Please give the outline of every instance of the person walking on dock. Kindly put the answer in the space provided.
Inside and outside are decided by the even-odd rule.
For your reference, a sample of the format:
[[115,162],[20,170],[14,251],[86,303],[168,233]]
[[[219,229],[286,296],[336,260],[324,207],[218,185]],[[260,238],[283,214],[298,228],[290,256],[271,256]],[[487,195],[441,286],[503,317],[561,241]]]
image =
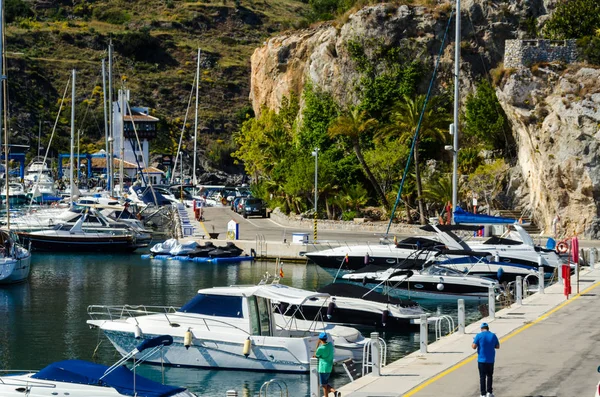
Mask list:
[[477,334],[473,341],[472,346],[473,349],[477,349],[478,357],[478,366],[480,378],[480,391],[481,397],[494,397],[493,392],[493,376],[495,357],[495,350],[500,348],[499,341],[497,337],[494,333],[490,332],[488,324],[484,322],[481,325],[481,332]]
[[328,382],[333,368],[334,354],[334,347],[332,343],[327,341],[328,337],[326,332],[321,332],[319,335],[319,340],[317,344],[317,348],[314,356],[319,359],[318,370],[321,385],[323,389],[325,397],[328,397],[331,392],[336,397],[341,396],[341,393],[336,391]]

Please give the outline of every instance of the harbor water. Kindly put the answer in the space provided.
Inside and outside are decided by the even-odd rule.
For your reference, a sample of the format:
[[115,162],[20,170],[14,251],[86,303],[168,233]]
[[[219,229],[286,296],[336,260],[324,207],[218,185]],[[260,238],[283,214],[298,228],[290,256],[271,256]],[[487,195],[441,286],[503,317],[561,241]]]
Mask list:
[[[88,304],[116,305],[125,304],[137,305],[141,304],[179,307],[192,297],[198,289],[225,285],[258,283],[266,272],[275,273],[275,264],[271,262],[249,262],[218,264],[142,259],[139,253],[129,255],[89,254],[44,254],[35,252],[33,258],[31,276],[26,284],[0,287],[0,369],[12,369],[38,370],[52,362],[74,358],[88,360],[110,365],[120,358],[114,348],[99,330],[90,330],[86,323]],[[202,396],[224,396],[227,390],[237,390],[240,396],[258,396],[261,385],[272,378],[286,383],[291,395],[299,397],[308,395],[308,375],[180,368],[165,368],[165,382],[186,387]],[[300,288],[314,290],[331,282],[332,277],[317,266],[300,264],[284,263],[281,283]],[[388,345],[388,361],[395,360],[419,348],[419,334],[408,333],[382,334]],[[456,304],[446,302],[440,303],[423,301],[423,305],[427,310],[456,317]],[[161,367],[144,365],[139,368],[139,373],[161,382]],[[467,322],[478,320],[481,316],[478,303],[467,303]],[[337,387],[350,381],[340,367],[332,379]],[[371,330],[361,330],[367,337]]]

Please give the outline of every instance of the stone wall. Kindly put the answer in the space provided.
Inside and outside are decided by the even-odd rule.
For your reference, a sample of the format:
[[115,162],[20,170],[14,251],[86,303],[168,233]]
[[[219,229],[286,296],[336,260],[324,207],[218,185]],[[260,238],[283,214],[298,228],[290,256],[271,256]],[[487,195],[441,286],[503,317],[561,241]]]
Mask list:
[[504,67],[517,69],[527,67],[539,62],[549,62],[560,61],[569,64],[577,61],[578,54],[575,40],[506,40],[505,44]]

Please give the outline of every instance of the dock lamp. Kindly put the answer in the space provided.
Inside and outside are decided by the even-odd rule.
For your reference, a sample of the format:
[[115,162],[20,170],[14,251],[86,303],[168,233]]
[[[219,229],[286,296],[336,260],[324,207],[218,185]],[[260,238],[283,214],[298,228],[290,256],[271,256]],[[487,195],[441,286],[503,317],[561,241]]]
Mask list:
[[311,155],[315,157],[315,179],[314,183],[315,187],[314,194],[314,235],[313,239],[315,244],[317,241],[317,212],[318,190],[318,157],[319,149],[317,146],[311,153]]

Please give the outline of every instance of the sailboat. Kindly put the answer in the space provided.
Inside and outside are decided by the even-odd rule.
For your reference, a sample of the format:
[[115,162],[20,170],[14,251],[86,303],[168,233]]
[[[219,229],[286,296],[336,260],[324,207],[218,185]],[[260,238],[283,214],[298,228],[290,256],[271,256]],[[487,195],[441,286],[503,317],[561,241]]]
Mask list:
[[[18,283],[24,281],[28,278],[30,271],[31,256],[28,250],[19,244],[18,237],[10,231],[10,221],[9,217],[10,201],[8,198],[6,201],[7,225],[6,229],[0,229],[0,284]],[[2,111],[0,111],[0,127],[4,128],[5,188],[8,197],[10,190],[8,167],[8,163],[9,153],[7,119],[6,114],[7,107],[6,86],[6,79],[3,79],[0,88],[0,103],[2,107]],[[4,42],[4,27],[3,19],[0,23],[0,76],[4,76],[5,55],[3,46]],[[3,6],[0,0],[0,11]]]

